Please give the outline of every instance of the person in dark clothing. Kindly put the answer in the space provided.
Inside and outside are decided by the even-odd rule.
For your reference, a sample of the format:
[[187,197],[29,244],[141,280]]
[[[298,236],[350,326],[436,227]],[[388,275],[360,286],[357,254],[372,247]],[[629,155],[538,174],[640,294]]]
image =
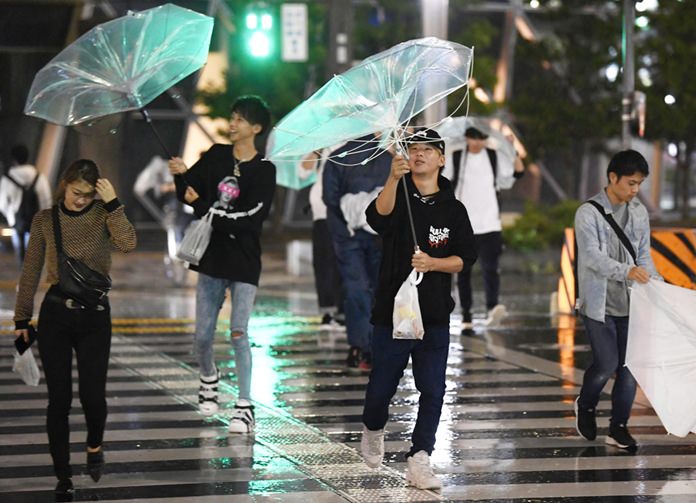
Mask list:
[[349,227],[349,217],[344,210],[363,216],[371,192],[382,185],[390,170],[391,157],[387,151],[378,152],[371,144],[376,138],[371,135],[347,143],[333,152],[325,165],[323,175],[323,200],[327,208],[327,223],[332,238],[344,290],[344,305],[347,336],[350,347],[346,362],[348,367],[359,367],[368,371],[371,367],[370,344],[372,333],[370,317],[381,255],[378,237],[365,226],[355,228]]
[[232,308],[230,327],[239,391],[238,399],[229,424],[230,433],[252,433],[255,425],[253,406],[250,401],[251,375],[251,352],[247,330],[261,271],[261,252],[260,237],[263,222],[268,216],[275,189],[275,166],[265,160],[255,147],[255,138],[270,126],[270,113],[266,104],[257,96],[243,96],[233,104],[230,122],[230,137],[232,145],[214,144],[189,170],[180,158],[170,159],[169,166],[174,177],[179,199],[192,206],[196,216],[200,218],[208,213],[212,215],[212,235],[208,246],[198,265],[189,267],[199,273],[196,297],[196,319],[195,342],[200,370],[199,409],[203,415],[212,415],[218,411],[218,390],[219,373],[214,360],[213,342],[218,315],[224,301],[226,290],[230,289]]
[[[56,501],[71,501],[73,490],[70,456],[70,435],[69,414],[73,395],[72,384],[73,350],[76,357],[78,372],[79,395],[87,426],[87,470],[94,482],[100,479],[104,462],[102,443],[107,418],[106,385],[112,332],[109,302],[107,296],[94,308],[85,307],[64,294],[59,283],[58,264],[52,209],[38,211],[32,222],[29,243],[20,279],[15,309],[15,334],[27,339],[34,306],[34,297],[45,265],[46,279],[50,286],[41,305],[38,321],[37,340],[48,391],[46,418],[49,446],[55,474],[58,480],[55,490]],[[96,164],[89,160],[78,160],[70,165],[63,174],[57,193],[56,215],[61,229],[62,248],[66,255],[80,261],[101,274],[108,275],[111,267],[111,252],[114,247],[124,253],[134,250],[137,236],[110,182],[100,176]],[[94,200],[98,194],[102,200]]]
[[[465,207],[455,198],[451,182],[438,174],[444,163],[444,142],[434,130],[422,129],[408,139],[408,161],[401,155],[394,156],[391,166],[391,172],[380,195],[367,209],[367,222],[383,237],[383,253],[372,321],[375,327],[372,345],[373,366],[365,396],[361,450],[367,466],[376,467],[381,464],[384,453],[384,428],[388,419],[388,407],[410,358],[416,386],[420,393],[418,416],[412,436],[412,446],[407,455],[407,483],[422,489],[438,489],[442,485],[431,469],[430,461],[444,398],[446,370],[449,344],[449,318],[454,306],[451,291],[452,274],[471,267],[477,257],[473,232]],[[424,276],[418,287],[418,295],[425,334],[422,340],[394,339],[392,322],[395,295],[413,268]],[[410,231],[406,196],[410,201],[417,242],[413,243]],[[406,179],[408,197],[402,189],[402,176]]]

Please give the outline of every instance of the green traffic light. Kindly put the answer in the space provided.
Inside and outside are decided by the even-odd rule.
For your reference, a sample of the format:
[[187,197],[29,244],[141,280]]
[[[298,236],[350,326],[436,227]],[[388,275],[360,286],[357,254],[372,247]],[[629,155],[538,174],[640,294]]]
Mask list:
[[258,58],[266,57],[270,54],[271,46],[270,39],[267,34],[266,34],[261,31],[254,31],[249,39],[248,46],[250,54],[254,57],[260,57]]

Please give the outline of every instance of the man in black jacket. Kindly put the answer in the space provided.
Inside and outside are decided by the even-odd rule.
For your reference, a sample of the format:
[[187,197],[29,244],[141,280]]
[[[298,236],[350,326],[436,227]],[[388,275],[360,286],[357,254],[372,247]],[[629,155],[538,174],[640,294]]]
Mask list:
[[218,412],[218,387],[219,373],[214,360],[213,342],[219,313],[224,301],[226,290],[230,290],[232,309],[230,326],[239,394],[229,425],[230,433],[252,433],[255,425],[253,407],[250,401],[251,371],[251,354],[247,328],[255,297],[261,270],[261,255],[260,236],[263,222],[269,214],[275,188],[275,167],[256,150],[255,139],[270,125],[270,113],[265,103],[258,96],[243,96],[233,104],[230,122],[230,137],[232,145],[214,144],[189,170],[179,157],[169,161],[170,170],[174,176],[178,198],[193,207],[195,215],[199,218],[211,213],[212,235],[208,246],[198,265],[189,267],[199,273],[196,297],[196,316],[195,343],[200,373],[199,410],[204,416]]
[[[367,222],[383,237],[383,255],[372,317],[374,328],[372,346],[373,366],[366,394],[363,416],[363,433],[361,448],[366,463],[372,467],[380,466],[384,453],[384,430],[388,417],[388,406],[410,357],[416,386],[420,393],[418,416],[412,436],[412,446],[407,456],[407,483],[422,489],[438,489],[442,485],[431,469],[430,461],[444,398],[446,370],[449,342],[449,316],[455,305],[451,295],[451,275],[471,266],[476,260],[474,236],[466,210],[461,202],[456,200],[450,182],[438,174],[445,162],[443,141],[434,130],[421,129],[408,138],[408,161],[399,154],[393,158],[390,174],[379,197],[367,208]],[[425,334],[422,340],[394,339],[392,321],[395,295],[413,268],[424,275],[417,289]],[[407,196],[410,203],[418,243],[414,243],[409,227]],[[403,194],[401,178],[405,176],[409,195]]]

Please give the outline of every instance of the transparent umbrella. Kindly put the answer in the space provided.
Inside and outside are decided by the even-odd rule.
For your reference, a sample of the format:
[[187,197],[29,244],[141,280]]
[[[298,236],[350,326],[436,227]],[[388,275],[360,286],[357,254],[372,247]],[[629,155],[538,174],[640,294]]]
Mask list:
[[470,74],[473,50],[462,45],[431,37],[404,42],[363,60],[360,64],[333,78],[279,122],[271,134],[267,157],[281,166],[291,159],[297,160],[307,153],[319,150],[380,131],[383,146],[388,146],[399,141],[405,133],[404,127],[418,114],[434,103],[467,84]]
[[54,123],[67,126],[79,124],[112,114],[134,110],[141,110],[151,125],[144,107],[163,92],[204,65],[206,61],[213,27],[213,18],[170,4],[166,4],[139,12],[130,12],[124,16],[96,26],[62,51],[37,73],[30,89],[24,111],[27,115],[41,118]]

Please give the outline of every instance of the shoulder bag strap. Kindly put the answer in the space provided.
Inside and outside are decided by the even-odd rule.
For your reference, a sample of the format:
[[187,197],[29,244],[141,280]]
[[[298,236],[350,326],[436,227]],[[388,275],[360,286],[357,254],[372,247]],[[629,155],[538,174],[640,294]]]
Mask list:
[[52,209],[52,213],[54,234],[56,249],[58,256],[62,255],[63,251],[62,242],[62,237],[60,224],[59,217],[59,209],[58,205],[54,205]]
[[633,259],[634,263],[637,264],[637,258],[635,250],[622,229],[620,227],[611,214],[605,213],[603,206],[597,202],[592,200],[586,201],[597,209],[600,213],[610,225],[613,229],[621,242],[629,253]]

